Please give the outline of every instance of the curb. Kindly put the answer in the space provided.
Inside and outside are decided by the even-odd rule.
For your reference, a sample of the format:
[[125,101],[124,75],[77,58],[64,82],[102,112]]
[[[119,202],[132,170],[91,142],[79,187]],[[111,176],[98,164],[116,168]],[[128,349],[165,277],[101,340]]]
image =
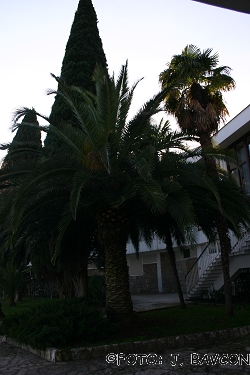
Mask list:
[[71,349],[65,349],[48,348],[42,351],[36,350],[25,344],[21,344],[14,340],[5,336],[0,336],[0,342],[9,344],[26,350],[51,362],[65,362],[69,361],[105,357],[110,353],[123,353],[127,355],[131,353],[155,353],[156,351],[160,353],[167,349],[174,349],[197,344],[218,342],[220,340],[242,337],[250,334],[250,326],[242,326],[244,327],[239,327],[200,333],[168,337],[143,341],[129,342],[91,347],[83,347]]
[[43,351],[34,349],[31,346],[24,344],[19,343],[15,340],[6,336],[0,336],[0,342],[8,344],[22,349],[30,352],[51,362],[58,362],[56,359],[56,352],[59,350],[55,348],[47,348],[44,350]]

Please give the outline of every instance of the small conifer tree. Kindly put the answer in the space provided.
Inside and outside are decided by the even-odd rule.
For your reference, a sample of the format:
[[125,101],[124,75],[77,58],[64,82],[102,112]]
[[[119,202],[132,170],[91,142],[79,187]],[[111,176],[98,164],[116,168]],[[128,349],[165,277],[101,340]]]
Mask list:
[[8,149],[8,153],[4,159],[2,167],[11,167],[21,162],[36,162],[39,155],[34,152],[42,150],[41,134],[35,111],[36,110],[32,110],[24,116],[21,125],[18,129],[11,143],[0,148],[4,149]]

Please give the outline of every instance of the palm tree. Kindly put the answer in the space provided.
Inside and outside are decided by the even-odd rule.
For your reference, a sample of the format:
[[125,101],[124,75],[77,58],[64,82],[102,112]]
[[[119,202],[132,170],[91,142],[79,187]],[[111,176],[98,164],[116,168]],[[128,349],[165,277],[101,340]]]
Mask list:
[[[87,92],[75,87],[68,87],[61,81],[59,94],[69,106],[79,123],[79,128],[74,128],[65,123],[60,123],[60,129],[52,124],[48,127],[40,127],[47,132],[52,132],[60,141],[64,142],[64,147],[54,157],[42,161],[28,177],[26,181],[16,193],[10,216],[12,223],[12,232],[17,233],[21,223],[28,219],[30,214],[36,212],[36,205],[41,209],[46,203],[46,195],[42,194],[57,180],[59,185],[64,186],[64,181],[68,181],[70,192],[68,203],[61,217],[53,259],[55,261],[60,253],[62,240],[72,219],[76,219],[82,210],[86,212],[91,212],[97,224],[99,241],[103,245],[105,254],[106,301],[107,315],[115,320],[124,318],[132,314],[133,310],[129,288],[128,270],[126,259],[126,245],[133,220],[136,215],[146,209],[158,214],[165,211],[165,194],[158,183],[153,177],[155,151],[151,141],[152,135],[151,116],[159,112],[163,93],[156,95],[152,100],[148,101],[132,120],[128,121],[127,118],[136,84],[129,90],[127,64],[122,67],[117,82],[114,76],[110,77],[105,69],[97,67],[94,74],[94,78],[96,86],[96,95]],[[21,115],[23,111],[18,111],[17,116]],[[10,238],[14,239],[11,233]]]
[[[170,150],[163,152],[158,160],[154,173],[154,177],[159,181],[164,192],[167,185],[168,186],[165,197],[167,209],[164,214],[153,217],[149,215],[149,224],[146,228],[146,231],[154,233],[165,243],[169,258],[180,302],[180,307],[185,309],[185,303],[182,289],[177,270],[175,255],[173,244],[173,238],[179,247],[190,243],[197,243],[194,235],[195,229],[199,226],[204,227],[205,231],[209,238],[212,238],[213,233],[211,223],[209,229],[202,222],[203,217],[207,215],[207,209],[213,210],[216,200],[217,194],[217,190],[212,180],[206,175],[203,164],[194,162],[194,158],[200,155],[199,150],[192,151],[184,149],[182,143],[185,138],[183,133],[169,133],[168,136],[177,137],[177,141],[168,144],[172,147],[177,145],[183,152],[173,152]],[[211,199],[211,196],[215,198],[213,201],[213,207],[209,207],[209,199],[207,205],[202,210],[200,206],[200,199],[206,197]],[[162,137],[162,132],[156,135]],[[164,138],[165,140],[167,135],[165,132]]]
[[208,186],[210,192],[214,189],[208,178],[204,178],[200,166],[193,162],[188,162],[188,157],[190,157],[190,153],[182,153],[164,154],[159,162],[156,171],[157,176],[163,186],[166,182],[166,177],[168,174],[168,178],[175,187],[170,195],[166,196],[167,207],[174,207],[175,213],[173,216],[170,209],[165,212],[161,217],[157,216],[152,227],[154,228],[157,235],[165,243],[169,258],[180,302],[180,307],[185,309],[185,303],[182,289],[178,274],[173,243],[173,238],[180,247],[188,242],[195,243],[195,239],[193,235],[194,228],[198,225],[195,210],[194,190],[202,189],[203,193]]
[[[212,148],[212,137],[218,129],[220,122],[225,120],[228,111],[223,100],[222,92],[229,91],[235,87],[235,83],[230,74],[231,69],[227,66],[218,66],[218,53],[212,54],[212,49],[208,49],[202,52],[196,47],[192,45],[187,45],[180,55],[174,55],[167,69],[160,74],[160,81],[164,90],[175,83],[175,88],[168,92],[165,98],[165,108],[167,112],[173,114],[176,118],[181,129],[192,135],[199,142],[204,150]],[[214,217],[220,242],[224,277],[224,289],[227,314],[232,316],[233,312],[230,277],[229,266],[229,254],[231,250],[230,240],[228,234],[228,225],[224,211],[216,209]],[[205,158],[207,172],[213,179],[218,180],[218,176],[216,164],[214,158]]]
[[163,89],[172,86],[172,90],[168,92],[165,98],[165,108],[167,112],[175,116],[182,130],[197,137],[203,148],[212,147],[211,138],[218,130],[219,125],[221,121],[225,121],[228,111],[223,100],[222,92],[230,91],[235,87],[235,83],[233,79],[230,75],[231,68],[227,66],[218,66],[218,61],[219,57],[218,53],[211,55],[213,49],[208,49],[202,52],[199,48],[193,45],[187,45],[180,55],[174,55],[170,63],[168,63],[168,68],[161,73],[159,78]]

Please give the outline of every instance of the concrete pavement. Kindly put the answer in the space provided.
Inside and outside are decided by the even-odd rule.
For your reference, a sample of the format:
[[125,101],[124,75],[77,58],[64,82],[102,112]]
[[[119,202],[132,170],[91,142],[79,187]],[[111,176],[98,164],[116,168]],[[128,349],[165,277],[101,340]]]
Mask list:
[[[133,304],[134,310],[138,312],[142,311],[151,310],[179,305],[179,298],[177,293],[160,293],[156,294],[141,294],[133,295],[131,296]],[[184,299],[188,296],[184,295]]]

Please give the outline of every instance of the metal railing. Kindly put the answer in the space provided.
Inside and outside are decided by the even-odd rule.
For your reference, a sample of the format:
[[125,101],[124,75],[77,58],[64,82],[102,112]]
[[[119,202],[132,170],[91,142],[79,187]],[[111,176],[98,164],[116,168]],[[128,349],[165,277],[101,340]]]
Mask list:
[[189,293],[209,267],[213,262],[215,258],[219,256],[220,252],[218,242],[214,242],[216,243],[208,243],[200,255],[185,276],[187,289],[187,293]]
[[231,249],[232,247],[231,253],[234,253],[242,251],[242,247],[245,242],[250,238],[250,230],[246,230],[242,235],[240,238],[238,238],[232,233],[234,232],[230,232],[230,233]]

